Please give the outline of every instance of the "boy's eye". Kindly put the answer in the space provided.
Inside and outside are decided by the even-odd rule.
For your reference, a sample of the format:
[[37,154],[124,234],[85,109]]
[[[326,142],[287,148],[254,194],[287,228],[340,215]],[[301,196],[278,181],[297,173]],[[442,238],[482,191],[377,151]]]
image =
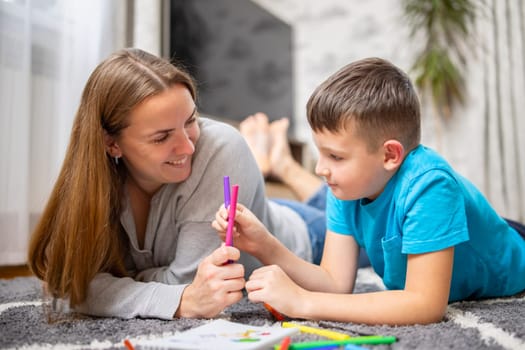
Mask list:
[[331,158],[336,161],[342,160],[343,158],[333,154],[330,154],[330,158]]

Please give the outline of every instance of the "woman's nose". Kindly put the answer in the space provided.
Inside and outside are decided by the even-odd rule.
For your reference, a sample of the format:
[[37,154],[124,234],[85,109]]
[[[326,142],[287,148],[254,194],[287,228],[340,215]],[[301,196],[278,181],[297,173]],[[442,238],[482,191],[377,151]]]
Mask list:
[[176,142],[175,140],[173,147],[175,152],[181,154],[193,154],[195,150],[195,147],[194,142],[189,134],[184,130],[182,130],[175,138]]

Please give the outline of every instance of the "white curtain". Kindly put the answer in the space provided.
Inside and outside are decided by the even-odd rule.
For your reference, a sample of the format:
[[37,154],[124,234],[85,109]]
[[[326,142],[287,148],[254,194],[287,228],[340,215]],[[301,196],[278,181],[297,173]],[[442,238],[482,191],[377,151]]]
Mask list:
[[522,0],[487,1],[484,20],[480,21],[478,26],[480,34],[486,44],[481,47],[479,56],[483,65],[483,88],[486,98],[483,103],[483,115],[479,115],[480,121],[484,126],[483,132],[485,142],[483,152],[484,163],[482,169],[485,180],[485,189],[492,202],[508,217],[525,223],[525,117],[524,113],[525,109],[525,6]]
[[27,246],[30,233],[43,208],[57,175],[67,147],[71,126],[83,86],[94,67],[113,50],[125,44],[125,0],[108,1],[102,0],[0,0],[0,225],[0,265],[13,265],[26,263]]
[[456,111],[453,116],[454,120],[446,123],[444,148],[446,156],[470,179],[481,189],[498,212],[503,216],[525,223],[525,117],[523,113],[525,107],[525,6],[522,0],[487,0],[479,12],[474,33],[475,49],[470,57],[466,73],[468,100],[464,108]]

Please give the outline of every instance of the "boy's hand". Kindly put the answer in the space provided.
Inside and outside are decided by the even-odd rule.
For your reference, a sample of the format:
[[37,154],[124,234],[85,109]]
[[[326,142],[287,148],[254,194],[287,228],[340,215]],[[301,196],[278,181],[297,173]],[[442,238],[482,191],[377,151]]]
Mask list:
[[245,285],[244,272],[244,266],[236,263],[226,264],[226,262],[239,260],[240,255],[240,251],[234,247],[227,247],[223,245],[200,262],[193,282],[187,286],[183,293],[179,307],[175,315],[177,317],[201,317],[208,318],[213,317],[223,311],[226,307],[235,303],[242,299],[243,295],[242,291]]
[[268,304],[273,308],[279,312],[287,315],[291,317],[295,317],[295,305],[303,305],[302,299],[306,291],[291,280],[289,276],[277,265],[268,265],[260,268],[254,271],[247,282],[245,286],[248,293],[248,298],[253,302],[264,302]]
[[[234,246],[255,256],[257,256],[257,252],[260,251],[260,248],[265,246],[264,240],[271,235],[267,229],[251,211],[241,204],[237,203],[233,236]],[[228,210],[222,205],[217,212],[215,219],[212,223],[212,227],[216,229],[223,242],[225,239],[228,222]]]

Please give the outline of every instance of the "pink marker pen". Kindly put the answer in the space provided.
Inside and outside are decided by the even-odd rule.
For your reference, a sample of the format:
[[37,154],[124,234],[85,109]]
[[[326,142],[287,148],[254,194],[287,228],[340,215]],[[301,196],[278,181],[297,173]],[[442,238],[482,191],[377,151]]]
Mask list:
[[238,194],[239,184],[238,186],[237,184],[232,186],[231,200],[228,212],[228,223],[226,235],[225,244],[228,246],[233,246],[233,228],[234,226],[236,209]]

